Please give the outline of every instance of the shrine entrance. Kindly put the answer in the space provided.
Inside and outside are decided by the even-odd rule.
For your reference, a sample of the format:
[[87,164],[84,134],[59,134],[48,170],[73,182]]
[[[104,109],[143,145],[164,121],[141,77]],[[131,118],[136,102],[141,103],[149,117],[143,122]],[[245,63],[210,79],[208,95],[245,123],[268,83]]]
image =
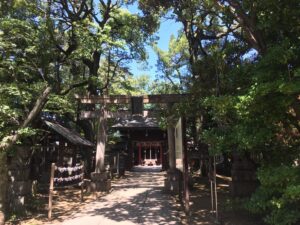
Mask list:
[[150,142],[135,142],[136,147],[137,147],[134,153],[134,159],[135,165],[150,166],[160,166],[162,165],[163,157],[163,152],[162,143],[160,142],[154,142],[148,141]]
[[[163,94],[161,95],[129,96],[124,95],[106,96],[76,96],[80,103],[84,105],[91,105],[85,108],[92,111],[81,110],[80,119],[97,119],[97,132],[95,164],[95,172],[91,172],[91,185],[94,191],[107,191],[111,188],[111,183],[108,170],[106,170],[105,157],[107,141],[107,120],[110,118],[119,118],[119,122],[111,127],[117,129],[127,131],[128,142],[126,152],[129,167],[135,164],[135,160],[138,165],[144,165],[151,166],[161,164],[164,170],[164,165],[168,165],[168,178],[165,185],[166,189],[173,191],[173,187],[167,183],[169,180],[173,180],[177,173],[176,168],[175,145],[175,131],[173,113],[173,104],[185,101],[188,95],[182,94]],[[144,110],[144,104],[156,104],[162,110],[167,112],[167,126],[166,132],[156,132],[159,128],[158,124],[153,123],[152,110]],[[164,140],[164,146],[161,144],[156,145],[152,141]],[[137,140],[135,145],[138,150],[134,150],[134,141]],[[109,108],[116,108],[116,111],[110,111]],[[150,132],[154,133],[151,139]],[[124,104],[130,106],[124,108]],[[117,107],[110,107],[111,104]],[[145,142],[150,141],[151,145]],[[141,132],[143,129],[145,133]]]

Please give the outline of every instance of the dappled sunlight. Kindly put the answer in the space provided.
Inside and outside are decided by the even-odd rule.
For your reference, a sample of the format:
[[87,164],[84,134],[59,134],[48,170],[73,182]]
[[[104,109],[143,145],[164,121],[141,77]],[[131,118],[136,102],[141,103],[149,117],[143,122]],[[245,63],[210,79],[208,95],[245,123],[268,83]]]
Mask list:
[[262,225],[261,221],[248,213],[244,211],[240,211],[230,210],[228,205],[231,198],[230,187],[231,179],[228,177],[217,175],[217,184],[218,206],[218,222],[215,215],[211,211],[211,200],[210,183],[208,178],[199,176],[194,178],[194,184],[191,190],[190,195],[190,207],[191,211],[189,225],[210,225],[214,224],[235,225]]
[[[210,185],[209,181],[207,177],[195,177],[194,180],[194,184],[193,188],[190,193],[190,203],[191,201],[190,209],[191,207],[190,225],[208,225],[216,224],[216,220],[214,215],[211,212],[211,198]],[[217,182],[217,186],[218,196],[220,199],[225,197],[219,195],[219,193],[228,193],[228,189],[229,185],[228,183],[223,181],[223,180],[218,179]]]
[[97,224],[109,225],[118,224],[126,225],[141,224],[179,225],[183,224],[181,221],[184,216],[178,204],[171,196],[163,192],[164,173],[160,172],[130,172],[122,179],[112,181],[112,192],[107,195],[103,196],[96,201],[91,202],[83,207],[79,212],[74,210],[73,214],[69,215],[67,219],[64,216],[64,221],[50,223],[53,224],[86,224],[90,225]]
[[[217,224],[215,216],[211,212],[210,184],[207,177],[194,177],[194,184],[190,191],[190,218],[186,217],[178,200],[178,196],[173,196],[163,192],[164,186],[165,172],[146,172],[128,172],[120,179],[112,179],[112,189],[110,193],[99,193],[86,196],[84,202],[80,204],[80,190],[74,190],[57,191],[54,197],[54,201],[53,220],[50,222],[45,220],[45,215],[42,223],[26,223],[29,224],[60,224],[69,225],[73,224],[102,225],[165,225],[210,225]],[[254,225],[253,220],[246,214],[242,212],[238,214],[228,211],[224,211],[230,195],[230,180],[217,177],[217,188],[221,223],[236,225]],[[64,210],[67,205],[69,210]],[[247,217],[248,222],[244,221]]]

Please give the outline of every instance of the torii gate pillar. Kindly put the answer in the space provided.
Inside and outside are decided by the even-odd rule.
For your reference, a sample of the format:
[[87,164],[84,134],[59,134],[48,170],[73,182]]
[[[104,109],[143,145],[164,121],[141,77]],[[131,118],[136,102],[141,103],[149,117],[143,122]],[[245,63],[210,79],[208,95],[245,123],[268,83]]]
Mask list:
[[169,119],[168,124],[167,130],[168,136],[168,152],[169,166],[169,170],[175,170],[176,168],[176,163],[175,146],[175,129],[171,121]]
[[[107,113],[105,110],[105,104],[129,104],[134,101],[140,104],[150,104],[163,103],[168,104],[170,112],[174,103],[179,102],[185,99],[189,95],[185,94],[166,94],[162,95],[146,95],[138,98],[139,100],[132,98],[132,96],[126,96],[122,95],[116,96],[95,96],[81,97],[77,95],[75,97],[80,100],[81,104],[103,104],[100,114],[97,143],[96,164],[95,172],[91,174],[92,184],[92,189],[99,190],[100,191],[104,190],[105,191],[110,189],[110,182],[108,174],[105,170],[104,158],[105,158],[106,131],[106,121]],[[168,135],[170,136],[169,147],[169,159],[171,163],[169,173],[168,180],[171,180],[171,188],[173,191],[172,182],[177,176],[178,170],[174,167],[176,167],[175,154],[175,145],[173,135],[174,137],[174,125],[170,124],[170,128],[168,128]],[[90,111],[88,112],[82,112],[83,118],[87,119],[94,115],[99,114],[94,112]],[[141,113],[141,108],[136,112]],[[133,112],[135,112],[135,107],[133,107]]]
[[[178,170],[176,168],[176,162],[175,141],[175,126],[172,117],[169,117],[167,122],[168,124],[167,130],[168,134],[168,150],[169,168],[167,172],[167,178],[165,179],[164,188],[165,186],[165,191],[170,192],[173,194],[178,194],[180,190],[180,186],[179,184],[180,178],[180,174]],[[168,108],[169,112],[170,112],[172,108],[172,104],[168,104]]]
[[91,173],[91,190],[94,191],[104,191],[108,192],[111,188],[111,181],[109,175],[109,171],[106,171],[105,164],[105,150],[107,139],[107,111],[106,111],[104,106],[103,106],[100,111],[99,124],[98,123],[97,136],[96,156],[95,171],[96,172]]

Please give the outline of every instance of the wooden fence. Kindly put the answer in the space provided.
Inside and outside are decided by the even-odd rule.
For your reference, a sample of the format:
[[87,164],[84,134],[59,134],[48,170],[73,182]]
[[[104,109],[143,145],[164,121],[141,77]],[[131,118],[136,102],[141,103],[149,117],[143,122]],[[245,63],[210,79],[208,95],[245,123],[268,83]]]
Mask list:
[[84,165],[77,165],[74,167],[57,167],[53,162],[51,166],[50,179],[49,197],[48,210],[48,219],[51,219],[52,215],[52,209],[54,188],[56,189],[68,187],[69,186],[73,186],[77,185],[81,187],[81,201],[83,201],[83,187],[84,169]]

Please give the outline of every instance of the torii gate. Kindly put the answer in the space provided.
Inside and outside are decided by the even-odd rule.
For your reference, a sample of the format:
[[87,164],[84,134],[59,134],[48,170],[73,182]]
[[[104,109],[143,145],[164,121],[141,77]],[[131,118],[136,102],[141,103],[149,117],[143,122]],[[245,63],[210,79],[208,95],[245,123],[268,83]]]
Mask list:
[[[107,118],[125,117],[130,115],[137,114],[144,116],[150,115],[148,111],[143,111],[143,104],[150,104],[148,103],[157,104],[167,104],[169,111],[174,104],[186,99],[187,94],[164,94],[160,95],[149,95],[139,96],[117,95],[95,96],[84,97],[74,96],[83,104],[101,104],[100,110],[94,111],[81,111],[81,118],[85,119],[94,118],[99,118],[99,125],[97,131],[97,139],[95,171],[91,175],[92,182],[91,189],[95,191],[108,191],[110,188],[110,181],[106,172],[105,171],[105,165],[104,161],[107,136],[107,128],[106,124]],[[176,167],[175,144],[175,133],[174,135],[175,125],[171,117],[168,120],[168,136],[169,170],[168,174],[173,178]],[[109,104],[131,104],[131,111],[113,112],[108,112],[105,106]],[[136,107],[136,104],[141,104],[141,107]]]

